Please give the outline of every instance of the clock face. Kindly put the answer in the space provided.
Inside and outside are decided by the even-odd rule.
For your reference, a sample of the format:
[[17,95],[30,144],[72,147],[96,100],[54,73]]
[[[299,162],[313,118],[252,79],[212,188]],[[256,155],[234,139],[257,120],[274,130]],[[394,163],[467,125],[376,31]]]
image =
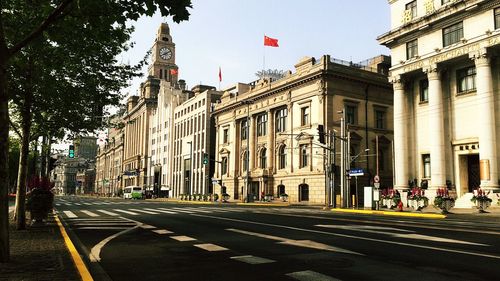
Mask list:
[[171,58],[172,56],[172,52],[169,48],[165,47],[163,47],[159,50],[159,54],[162,59],[167,60]]

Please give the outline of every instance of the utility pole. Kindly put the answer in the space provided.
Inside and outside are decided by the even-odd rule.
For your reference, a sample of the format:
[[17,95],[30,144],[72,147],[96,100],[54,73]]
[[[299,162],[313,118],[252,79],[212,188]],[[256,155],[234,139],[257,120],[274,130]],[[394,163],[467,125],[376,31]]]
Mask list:
[[[345,149],[346,151],[345,142],[346,141],[342,141],[340,150],[341,149],[340,176],[340,180],[341,204],[341,208],[345,208],[346,206],[346,197],[345,182],[346,160]],[[342,116],[340,120],[341,132],[341,139],[344,140],[346,136],[345,127],[345,110],[343,110],[342,112],[341,110]]]

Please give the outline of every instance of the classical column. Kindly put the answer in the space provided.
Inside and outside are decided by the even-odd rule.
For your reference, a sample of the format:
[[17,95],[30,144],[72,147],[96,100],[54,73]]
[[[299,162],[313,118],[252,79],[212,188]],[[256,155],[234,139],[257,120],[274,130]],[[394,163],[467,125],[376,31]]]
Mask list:
[[446,186],[445,148],[444,139],[444,108],[442,86],[440,78],[440,73],[436,65],[433,65],[423,71],[427,73],[429,84],[429,102],[428,107],[432,110],[429,110],[429,127],[430,147],[431,175],[431,183],[430,188],[435,189]]
[[481,171],[481,188],[488,189],[498,189],[498,178],[496,144],[496,138],[494,104],[494,98],[493,83],[489,56],[487,56],[486,50],[482,50],[470,56],[475,61],[476,69],[477,104],[478,110],[478,122],[476,122],[478,128],[480,165]]
[[248,125],[250,126],[249,133],[249,137],[248,135],[249,141],[250,150],[249,157],[249,170],[251,171],[256,168],[257,158],[258,160],[258,154],[256,142],[257,142],[256,135],[255,116],[254,116],[250,114],[249,123]]
[[266,133],[268,138],[268,142],[267,157],[268,161],[267,165],[269,169],[269,171],[274,171],[274,167],[276,167],[275,159],[276,159],[275,155],[276,153],[275,148],[274,127],[273,112],[274,111],[270,110],[267,112],[268,126],[267,131]]
[[408,142],[407,138],[408,134],[407,132],[408,124],[408,113],[406,109],[406,97],[404,89],[404,84],[400,76],[393,78],[394,98],[394,153],[395,181],[394,186],[396,189],[403,190],[408,188],[408,148],[407,144]]

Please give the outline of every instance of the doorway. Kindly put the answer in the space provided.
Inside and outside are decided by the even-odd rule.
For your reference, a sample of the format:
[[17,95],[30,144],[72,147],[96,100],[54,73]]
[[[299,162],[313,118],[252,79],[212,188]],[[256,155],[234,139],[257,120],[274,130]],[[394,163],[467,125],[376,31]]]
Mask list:
[[300,184],[299,187],[299,201],[309,201],[309,186],[306,184]]
[[467,171],[468,179],[468,192],[473,192],[473,190],[478,188],[480,185],[480,174],[479,161],[479,157],[478,153],[473,155],[467,155],[467,167],[468,173]]

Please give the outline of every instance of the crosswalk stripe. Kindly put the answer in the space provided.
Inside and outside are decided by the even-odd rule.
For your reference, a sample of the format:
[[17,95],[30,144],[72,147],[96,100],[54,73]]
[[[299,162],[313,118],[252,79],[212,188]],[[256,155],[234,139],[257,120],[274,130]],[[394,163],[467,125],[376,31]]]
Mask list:
[[97,214],[87,210],[80,210],[81,212],[86,214],[92,217],[96,217],[101,216]]
[[145,210],[149,210],[151,211],[164,213],[173,214],[177,214],[176,212],[165,210],[156,209],[148,208],[144,208]]
[[129,209],[129,210],[143,213],[150,214],[158,214],[157,212],[153,212],[139,209]]
[[181,242],[192,241],[196,240],[196,239],[191,237],[185,236],[171,236],[169,237],[173,239]]
[[64,214],[69,218],[74,218],[79,217],[73,213],[74,212],[68,211],[63,211]]
[[213,213],[213,211],[205,210],[203,210],[199,208],[183,208],[189,211],[199,212],[204,213]]
[[143,224],[139,226],[142,228],[145,229],[156,229],[156,227],[151,225]]
[[62,205],[58,203],[54,204],[57,206],[61,206]]
[[194,246],[211,252],[216,251],[225,251],[230,249],[213,244],[207,243],[205,244],[195,244]]
[[72,203],[64,203],[64,205],[68,206],[72,206]]
[[89,203],[85,202],[86,203],[82,203],[82,204],[90,206],[91,205],[93,204]]
[[[191,214],[195,213],[196,212],[184,210],[180,208],[171,208],[174,210],[178,212],[186,213]],[[158,208],[161,209],[166,209],[164,208]]]
[[74,203],[74,205],[81,206],[81,204],[79,203]]
[[139,215],[138,213],[127,211],[126,210],[114,209],[114,211],[120,212],[132,215]]
[[119,214],[111,212],[104,210],[96,210],[99,212],[112,216],[119,216]]

